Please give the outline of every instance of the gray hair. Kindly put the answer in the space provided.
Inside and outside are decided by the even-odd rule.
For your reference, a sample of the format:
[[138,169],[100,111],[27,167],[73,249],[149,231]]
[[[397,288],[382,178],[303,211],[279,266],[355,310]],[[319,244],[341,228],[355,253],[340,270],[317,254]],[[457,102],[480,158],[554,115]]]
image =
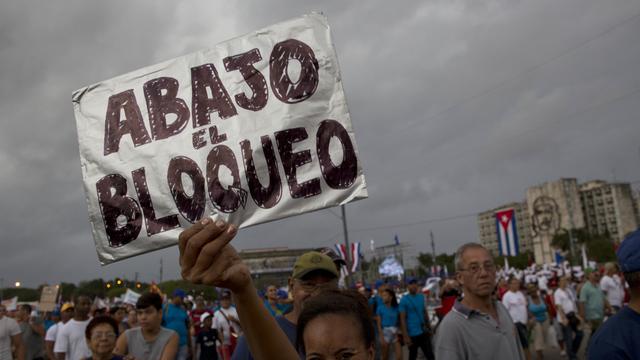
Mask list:
[[608,262],[604,265],[605,271],[607,271],[608,272],[614,270],[612,271],[617,271],[617,264],[614,262]]
[[461,271],[459,270],[463,269],[462,257],[467,250],[469,249],[476,248],[480,248],[486,250],[484,251],[488,251],[484,246],[478,243],[473,242],[469,242],[459,247],[455,253],[454,262],[456,271]]

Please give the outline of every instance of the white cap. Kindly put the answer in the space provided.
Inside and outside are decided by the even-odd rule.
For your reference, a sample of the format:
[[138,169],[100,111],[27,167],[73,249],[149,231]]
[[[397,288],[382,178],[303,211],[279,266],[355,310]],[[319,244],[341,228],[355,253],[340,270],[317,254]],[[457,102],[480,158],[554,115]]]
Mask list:
[[207,318],[211,316],[212,315],[208,312],[204,312],[204,313],[200,315],[200,323],[203,323]]

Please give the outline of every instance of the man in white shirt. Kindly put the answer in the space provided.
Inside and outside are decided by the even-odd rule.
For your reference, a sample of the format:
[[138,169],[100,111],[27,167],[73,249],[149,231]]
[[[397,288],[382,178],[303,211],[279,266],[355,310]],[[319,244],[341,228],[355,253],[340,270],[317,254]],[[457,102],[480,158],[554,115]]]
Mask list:
[[70,303],[66,303],[62,305],[60,312],[61,321],[51,326],[47,331],[45,335],[45,347],[47,355],[49,359],[55,359],[54,347],[58,332],[62,327],[65,324],[73,317],[73,305]]
[[4,305],[0,305],[0,359],[13,360],[11,348],[12,344],[16,349],[17,360],[24,360],[25,352],[22,339],[21,330],[17,322],[13,319],[6,316],[6,308]]
[[241,328],[236,309],[231,306],[231,293],[227,291],[222,293],[220,303],[221,307],[214,315],[213,326],[217,329],[223,340],[223,343],[220,350],[224,360],[228,360],[233,352],[234,352],[237,338],[241,335]]
[[605,274],[600,281],[600,289],[604,292],[609,303],[614,310],[616,312],[620,310],[623,304],[624,298],[624,286],[618,272],[617,264],[610,262],[605,264]]
[[58,331],[54,347],[54,351],[59,360],[75,360],[90,357],[92,354],[87,345],[85,338],[85,330],[90,320],[89,314],[92,303],[91,298],[81,295],[76,297],[74,305],[74,317],[61,327]]
[[511,277],[509,280],[509,290],[503,295],[502,302],[508,311],[518,331],[519,338],[525,354],[526,358],[530,358],[528,351],[528,335],[527,324],[528,320],[527,301],[524,295],[520,289],[520,281],[515,277]]
[[548,292],[549,291],[548,286],[548,279],[545,273],[540,272],[542,273],[538,273],[537,282],[537,283],[539,290],[546,292]]
[[577,315],[576,298],[572,291],[567,287],[569,279],[565,277],[559,279],[558,289],[554,293],[554,301],[557,312],[557,320],[561,327],[567,355],[570,360],[576,359],[578,349],[582,340],[583,333],[579,328],[580,319]]

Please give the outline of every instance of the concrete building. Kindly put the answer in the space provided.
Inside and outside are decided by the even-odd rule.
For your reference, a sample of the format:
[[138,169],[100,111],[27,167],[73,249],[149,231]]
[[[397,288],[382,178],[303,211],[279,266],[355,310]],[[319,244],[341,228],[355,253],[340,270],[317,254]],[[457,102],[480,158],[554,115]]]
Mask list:
[[524,252],[532,250],[532,244],[530,218],[526,202],[513,202],[478,214],[477,220],[478,224],[481,244],[485,247],[495,256],[499,256],[498,235],[496,226],[496,213],[502,211],[513,208],[515,212],[517,233],[519,238],[520,247],[520,251]]
[[545,183],[527,188],[527,201],[529,213],[531,217],[532,239],[535,260],[537,264],[549,263],[555,260],[555,253],[551,245],[551,241],[556,234],[573,229],[577,229],[585,227],[584,217],[580,200],[579,187],[575,178],[568,178]]
[[638,228],[637,203],[633,195],[630,184],[626,183],[608,183],[604,181],[596,180],[584,183],[580,185],[580,196],[587,229],[590,233],[597,234],[603,234],[608,233],[614,241],[621,242],[626,234],[635,230]]
[[498,254],[496,223],[495,213],[508,208],[516,209],[516,220],[522,252],[528,249],[533,251],[536,263],[540,264],[555,261],[555,252],[551,245],[551,241],[556,234],[566,232],[570,229],[586,228],[590,232],[596,234],[609,233],[614,241],[619,242],[623,240],[626,234],[637,229],[640,225],[640,196],[634,193],[629,183],[610,183],[599,180],[590,181],[580,184],[573,177],[544,183],[527,189],[526,199],[524,203],[511,203],[478,214],[478,224],[481,243],[493,253]]
[[278,247],[276,248],[250,249],[240,251],[239,255],[247,265],[251,271],[252,277],[257,288],[261,289],[269,285],[283,286],[287,286],[287,281],[292,272],[294,263],[299,256],[309,251],[313,251],[313,248],[290,249],[286,247]]

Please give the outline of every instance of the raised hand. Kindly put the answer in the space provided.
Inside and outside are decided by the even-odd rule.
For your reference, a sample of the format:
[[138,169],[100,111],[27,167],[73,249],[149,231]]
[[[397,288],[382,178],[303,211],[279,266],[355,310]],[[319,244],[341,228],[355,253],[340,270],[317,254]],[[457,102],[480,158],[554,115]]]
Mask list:
[[241,260],[234,248],[229,243],[235,236],[238,228],[232,224],[228,224],[221,220],[215,222],[209,218],[204,218],[182,232],[179,237],[181,276],[191,282],[227,288],[235,293],[240,292],[251,286],[251,281],[249,269]]

